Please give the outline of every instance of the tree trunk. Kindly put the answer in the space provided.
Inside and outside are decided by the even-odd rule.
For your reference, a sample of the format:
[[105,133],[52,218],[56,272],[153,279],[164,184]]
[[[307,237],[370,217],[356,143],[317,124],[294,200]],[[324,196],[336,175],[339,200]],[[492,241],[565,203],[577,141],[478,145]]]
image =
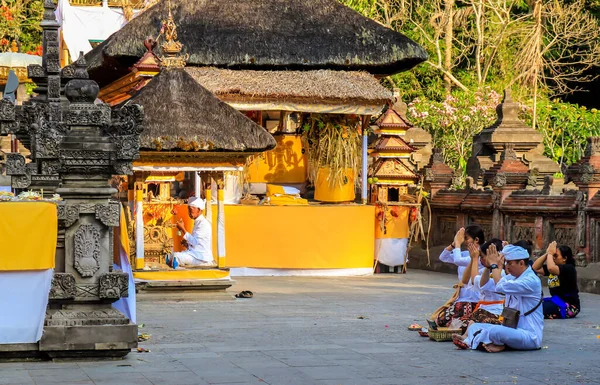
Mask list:
[[[454,8],[455,0],[445,0],[445,12],[446,16],[445,35],[444,67],[448,73],[452,73],[452,58],[453,36],[453,20]],[[447,93],[450,93],[452,85],[452,79],[448,76],[444,76],[446,88]]]

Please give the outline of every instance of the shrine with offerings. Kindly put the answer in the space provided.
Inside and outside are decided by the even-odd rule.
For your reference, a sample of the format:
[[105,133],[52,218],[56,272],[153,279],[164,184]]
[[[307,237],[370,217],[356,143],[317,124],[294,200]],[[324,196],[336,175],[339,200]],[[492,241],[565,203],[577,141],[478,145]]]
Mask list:
[[[393,102],[393,94],[380,84],[379,77],[410,69],[426,58],[425,51],[411,40],[368,19],[333,0],[317,0],[291,3],[277,0],[256,3],[200,1],[159,1],[86,54],[90,76],[101,85],[100,99],[116,106],[133,102],[144,105],[151,126],[142,136],[141,158],[134,163],[135,176],[124,183],[122,196],[138,219],[137,228],[144,224],[144,250],[139,247],[141,231],[137,232],[136,278],[140,280],[167,279],[160,255],[178,243],[171,228],[173,219],[163,214],[192,195],[206,198],[209,221],[217,211],[224,215],[212,220],[219,265],[214,277],[223,278],[230,268],[233,274],[371,274],[375,250],[376,207],[368,204],[368,138],[371,121]],[[289,45],[302,48],[301,54],[289,51]],[[399,180],[415,183],[414,174]],[[163,245],[148,246],[157,238]],[[189,269],[180,274],[190,276]],[[155,36],[155,43],[146,37]]]

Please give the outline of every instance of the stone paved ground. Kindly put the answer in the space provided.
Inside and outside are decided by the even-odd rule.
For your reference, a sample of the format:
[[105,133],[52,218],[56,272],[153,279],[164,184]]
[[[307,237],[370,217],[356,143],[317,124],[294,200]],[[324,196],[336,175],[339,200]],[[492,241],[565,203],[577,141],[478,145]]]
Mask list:
[[149,349],[151,353],[131,353],[125,360],[105,362],[76,362],[0,363],[0,384],[140,384],[190,384],[321,385],[432,384],[600,384],[600,338],[600,296],[582,294],[584,312],[574,320],[546,322],[543,350],[530,352],[507,352],[495,355],[473,351],[457,351],[451,343],[435,343],[406,330],[412,321],[421,321],[450,295],[454,276],[411,270],[408,274],[353,278],[239,278],[231,291],[252,290],[255,294],[254,299],[199,301],[192,296],[182,300],[149,300],[139,302],[139,322],[145,324],[143,331],[151,334],[151,339],[140,345]]

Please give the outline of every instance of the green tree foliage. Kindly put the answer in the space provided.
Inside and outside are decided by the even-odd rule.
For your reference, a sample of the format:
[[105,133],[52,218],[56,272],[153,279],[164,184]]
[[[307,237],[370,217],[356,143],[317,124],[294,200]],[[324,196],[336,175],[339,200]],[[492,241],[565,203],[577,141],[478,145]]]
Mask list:
[[12,42],[16,42],[20,48],[20,52],[41,55],[42,33],[40,25],[43,14],[43,1],[39,0],[0,0],[0,52],[4,52],[9,50]]
[[[446,160],[457,169],[463,169],[471,151],[472,137],[495,119],[482,111],[490,111],[491,98],[483,97],[495,89],[496,95],[506,88],[512,88],[514,97],[523,103],[523,118],[543,134],[547,155],[559,163],[570,164],[581,158],[587,137],[600,134],[600,121],[597,113],[576,105],[562,102],[555,97],[574,91],[572,85],[591,80],[589,69],[600,67],[600,30],[597,17],[600,13],[600,0],[338,0],[387,27],[397,30],[424,46],[429,54],[429,60],[410,71],[387,78],[383,83],[390,88],[397,88],[405,101],[410,102],[409,117],[432,134],[435,146],[440,147]],[[452,111],[454,118],[449,122],[448,111]],[[480,109],[478,114],[473,115],[472,108]]]

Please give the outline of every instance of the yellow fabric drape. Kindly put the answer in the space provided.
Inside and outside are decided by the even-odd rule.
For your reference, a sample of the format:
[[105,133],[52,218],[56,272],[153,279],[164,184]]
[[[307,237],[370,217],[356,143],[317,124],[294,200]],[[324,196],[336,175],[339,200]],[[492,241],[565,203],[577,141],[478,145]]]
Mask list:
[[[129,258],[130,254],[130,247],[128,230],[127,223],[125,216],[124,208],[121,206],[120,215],[120,224],[118,229],[115,229],[114,240],[115,238],[114,247],[114,263],[120,266],[120,249],[121,247]],[[115,231],[119,231],[118,233]]]
[[0,206],[0,271],[46,270],[54,268],[57,239],[57,208],[55,204],[44,202],[2,202]]

